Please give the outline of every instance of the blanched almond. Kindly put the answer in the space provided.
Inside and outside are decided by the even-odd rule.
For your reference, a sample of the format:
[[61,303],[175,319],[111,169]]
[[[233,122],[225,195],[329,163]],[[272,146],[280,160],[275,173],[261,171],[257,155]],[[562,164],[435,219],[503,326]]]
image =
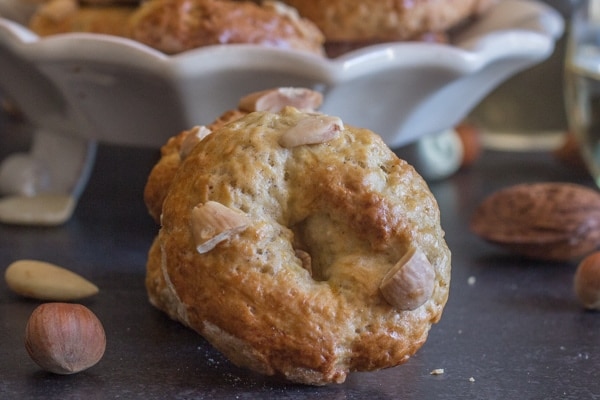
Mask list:
[[238,106],[240,110],[249,112],[260,111],[278,112],[288,105],[303,111],[314,111],[322,104],[322,97],[321,93],[309,89],[303,88],[285,87],[283,88],[271,89],[252,93],[242,98],[239,102]]
[[316,114],[303,118],[299,119],[296,124],[283,133],[279,140],[279,144],[283,147],[287,148],[291,148],[303,145],[323,143],[333,139],[343,130],[344,126],[341,118],[320,114]]
[[5,272],[5,279],[7,284],[14,292],[23,296],[46,301],[68,301],[77,300],[97,294],[99,291],[98,287],[79,275],[71,271],[47,262],[32,260],[20,260],[9,265]]
[[249,218],[241,211],[235,210],[215,201],[209,201],[205,203],[198,205],[192,209],[192,232],[198,253],[202,254],[211,250],[219,243],[244,230],[250,222]]
[[212,133],[210,129],[205,126],[196,126],[186,132],[186,135],[181,144],[179,153],[182,160],[186,158],[194,147],[206,137]]
[[432,266],[423,252],[412,246],[409,250],[398,262],[384,277],[380,285],[380,291],[387,302],[398,310],[407,311],[413,310],[424,304],[427,300],[431,298],[434,288],[435,272]]
[[0,222],[10,224],[26,225],[45,226],[53,226],[63,224],[72,216],[76,203],[75,199],[71,195],[55,194],[41,194],[33,196],[8,196],[0,199]]

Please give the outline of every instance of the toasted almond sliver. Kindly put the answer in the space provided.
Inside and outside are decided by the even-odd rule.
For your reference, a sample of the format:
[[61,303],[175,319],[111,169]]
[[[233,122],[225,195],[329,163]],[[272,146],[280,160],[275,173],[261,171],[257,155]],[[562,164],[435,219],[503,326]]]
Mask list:
[[284,88],[270,89],[252,93],[242,98],[239,102],[238,106],[240,110],[249,112],[260,111],[278,112],[287,106],[293,107],[302,111],[314,111],[321,105],[323,98],[321,93],[305,88],[283,87]]
[[41,194],[34,196],[9,196],[0,199],[0,222],[10,224],[44,226],[53,226],[63,224],[72,216],[76,203],[75,199],[71,195],[51,194]]
[[208,202],[198,205],[192,209],[192,232],[198,253],[202,254],[211,250],[219,243],[228,239],[235,234],[239,233],[245,229],[251,220],[241,211],[235,210],[215,201],[208,201]]
[[206,137],[212,133],[210,129],[205,126],[196,126],[186,132],[186,135],[181,144],[179,153],[182,160],[186,158],[194,147]]
[[297,123],[289,129],[283,133],[279,140],[279,144],[283,147],[287,148],[291,148],[304,145],[323,143],[333,139],[338,136],[340,131],[344,129],[343,123],[340,118],[321,114],[313,114],[306,117],[299,119]]
[[380,285],[380,291],[387,302],[398,310],[405,311],[413,310],[421,306],[432,296],[435,280],[435,271],[425,255],[419,248],[411,247],[409,250],[398,262],[384,277]]

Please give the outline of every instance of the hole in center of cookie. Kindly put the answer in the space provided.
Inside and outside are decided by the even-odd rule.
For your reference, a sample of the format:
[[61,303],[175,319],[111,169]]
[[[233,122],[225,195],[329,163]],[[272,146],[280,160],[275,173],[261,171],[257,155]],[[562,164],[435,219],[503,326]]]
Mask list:
[[315,281],[327,281],[330,277],[330,268],[343,256],[372,253],[369,243],[361,239],[345,221],[336,220],[326,213],[318,213],[311,216],[291,227],[294,234],[294,247],[297,257],[302,261],[302,266],[310,272]]

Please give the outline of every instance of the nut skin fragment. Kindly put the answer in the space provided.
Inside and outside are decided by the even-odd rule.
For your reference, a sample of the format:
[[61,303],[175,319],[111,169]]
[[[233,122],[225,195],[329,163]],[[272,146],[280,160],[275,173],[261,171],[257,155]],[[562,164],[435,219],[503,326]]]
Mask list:
[[600,310],[600,252],[594,252],[583,259],[578,266],[574,278],[574,289],[577,296],[584,308],[591,310]]
[[45,262],[33,260],[19,260],[9,265],[5,272],[5,280],[10,289],[22,296],[45,301],[71,301],[93,296],[99,292],[98,287],[84,278],[64,268]]
[[283,147],[287,148],[291,148],[304,145],[324,143],[335,138],[344,128],[341,118],[318,114],[313,114],[308,117],[298,120],[298,122],[283,133],[279,140],[279,144]]
[[435,276],[435,272],[432,266],[423,252],[412,246],[409,250],[387,274],[383,279],[380,285],[380,291],[386,301],[397,309],[403,311],[409,311],[414,310],[424,304],[432,296],[434,287]]
[[296,248],[295,253],[296,257],[297,257],[301,260],[303,268],[308,271],[311,277],[313,273],[312,268],[312,260],[310,254],[307,252]]
[[213,201],[198,205],[192,209],[192,232],[198,253],[202,254],[211,250],[219,243],[244,230],[248,225],[250,221],[248,217],[243,213],[237,210],[232,209],[220,203]]
[[72,195],[43,193],[32,196],[23,196],[17,195],[4,197],[0,199],[0,222],[8,224],[34,226],[56,226],[65,223],[72,216],[76,203],[75,199]]
[[76,373],[92,367],[101,359],[105,351],[106,343],[106,336],[102,324],[93,312],[83,305],[67,303],[44,303],[36,308],[31,315],[25,328],[25,347],[31,358],[43,369],[50,372],[63,375]]
[[287,106],[291,106],[303,111],[313,111],[319,108],[322,103],[323,98],[321,93],[306,88],[286,87],[271,89],[252,93],[240,99],[238,106],[239,110],[250,112],[261,111],[278,112]]

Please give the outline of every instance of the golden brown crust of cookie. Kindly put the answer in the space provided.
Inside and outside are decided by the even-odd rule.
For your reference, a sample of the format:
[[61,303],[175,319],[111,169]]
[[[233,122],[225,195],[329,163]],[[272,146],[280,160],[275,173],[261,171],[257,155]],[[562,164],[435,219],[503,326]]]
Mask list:
[[[162,205],[168,191],[171,182],[182,160],[181,153],[182,144],[189,134],[193,134],[192,130],[183,131],[177,135],[169,139],[166,144],[161,147],[161,153],[159,161],[152,169],[149,175],[147,183],[144,189],[144,200],[150,214],[157,223],[160,223],[160,217],[162,210]],[[218,129],[227,123],[240,118],[248,113],[247,112],[236,110],[228,110],[205,128],[213,131]]]
[[372,0],[368,1],[360,0],[281,0],[296,8],[301,15],[313,21],[323,32],[328,42],[343,42],[388,41],[411,40],[428,32],[444,32],[468,18],[482,12],[498,0]]
[[130,25],[132,38],[169,54],[177,53],[206,45],[246,43],[257,44],[273,47],[294,49],[323,55],[324,36],[313,23],[296,15],[287,6],[282,13],[279,7],[271,6],[270,2],[260,5],[247,1],[209,0],[151,0],[142,4],[132,19]]
[[[285,106],[290,105],[312,111],[320,106],[322,102],[322,94],[306,88],[281,87],[273,88],[251,93],[241,99],[238,105],[238,109],[227,110],[205,128],[209,131],[214,131],[226,124],[247,115],[251,111],[265,111],[264,107],[276,112]],[[184,131],[168,140],[166,144],[161,147],[161,159],[153,168],[149,176],[147,185],[145,186],[144,199],[150,214],[156,222],[160,224],[160,216],[164,199],[168,191],[169,186],[181,162],[184,143],[189,136],[196,134],[196,127],[190,130]]]
[[307,52],[324,56],[324,36],[312,22],[302,18],[290,7],[283,4],[269,1],[261,5],[246,1],[212,0],[150,0],[138,3],[121,0],[113,2],[102,0],[93,0],[80,3],[76,0],[50,0],[39,6],[29,22],[29,28],[40,36],[72,32],[82,32],[114,35],[133,39],[168,54],[173,54],[204,46],[222,44],[253,44]]
[[[410,165],[396,157],[377,135],[367,130],[345,126],[334,139],[320,143],[287,148],[280,146],[279,141],[285,131],[302,119],[315,118],[314,114],[286,108],[279,113],[255,112],[227,124],[204,138],[181,163],[172,180],[162,207],[162,226],[149,254],[146,283],[151,303],[198,332],[236,364],[264,374],[277,374],[297,382],[316,385],[344,381],[349,371],[368,371],[402,364],[424,344],[431,325],[439,320],[448,296],[450,273],[450,254],[441,229],[437,204],[426,184]],[[411,246],[420,248],[435,270],[434,293],[423,305],[411,311],[399,311],[386,302],[379,290],[381,279]],[[210,200],[243,212],[250,222],[241,230],[203,254],[196,252],[191,209]],[[299,248],[311,255],[313,274],[306,270],[296,252]]]
[[62,33],[77,32],[97,33],[125,37],[129,37],[128,23],[131,16],[138,7],[134,5],[109,5],[101,7],[91,7],[81,6],[74,0],[52,0],[40,6],[32,16],[27,27],[40,36],[48,36]]
[[160,224],[160,216],[162,212],[162,204],[174,175],[179,167],[181,159],[180,154],[180,148],[183,141],[189,132],[184,131],[168,140],[166,144],[161,147],[161,154],[159,162],[153,167],[149,175],[147,184],[144,189],[144,200],[150,214],[155,221]]

